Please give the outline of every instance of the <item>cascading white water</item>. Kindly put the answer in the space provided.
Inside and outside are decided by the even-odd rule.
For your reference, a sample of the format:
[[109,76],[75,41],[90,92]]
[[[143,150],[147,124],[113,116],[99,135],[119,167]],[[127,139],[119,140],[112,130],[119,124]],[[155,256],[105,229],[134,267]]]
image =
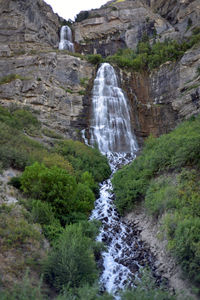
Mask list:
[[[128,103],[123,91],[119,88],[117,78],[113,67],[107,63],[102,63],[98,71],[94,82],[92,104],[92,111],[90,131],[90,145],[97,145],[100,151],[107,156],[112,170],[112,175],[116,171],[119,165],[128,163],[135,158],[135,154],[137,149],[137,142],[131,128],[130,116]],[[135,247],[136,242],[133,231],[120,218],[113,203],[114,196],[112,190],[112,186],[111,179],[107,179],[101,186],[100,191],[100,196],[95,203],[95,208],[92,213],[91,218],[100,220],[102,224],[98,240],[106,243],[108,250],[102,253],[104,269],[101,276],[100,281],[103,287],[109,292],[113,293],[118,300],[118,291],[131,281],[137,272],[133,276],[133,269],[138,271],[139,267],[138,261],[136,260]]]
[[59,50],[67,50],[71,52],[74,52],[74,45],[72,41],[72,34],[71,30],[69,26],[65,25],[66,26],[62,26],[60,32],[60,37]]
[[131,129],[130,115],[126,97],[125,96],[121,88],[119,88],[117,78],[114,70],[112,66],[107,63],[103,63],[98,70],[97,75],[94,82],[92,104],[92,115],[91,124],[90,128],[91,136],[90,142],[92,145],[97,144],[100,151],[105,154],[110,152],[123,153],[131,153],[135,152],[137,148],[137,144],[134,136]]

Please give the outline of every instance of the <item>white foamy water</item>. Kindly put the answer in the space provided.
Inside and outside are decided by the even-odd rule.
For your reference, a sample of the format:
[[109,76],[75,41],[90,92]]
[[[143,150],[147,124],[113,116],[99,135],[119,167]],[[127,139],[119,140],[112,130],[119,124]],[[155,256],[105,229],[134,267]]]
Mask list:
[[72,39],[72,34],[71,30],[69,26],[66,25],[61,27],[60,36],[59,50],[67,50],[71,52],[74,52],[74,45]]
[[94,80],[92,104],[92,116],[90,128],[91,137],[90,142],[93,145],[97,144],[100,151],[104,154],[111,152],[122,153],[134,153],[137,149],[137,143],[131,127],[129,108],[126,98],[122,90],[118,85],[117,77],[113,68],[110,64],[106,63],[102,63],[100,67]]
[[[135,154],[138,148],[134,134],[131,128],[130,116],[128,102],[121,88],[119,89],[117,77],[113,68],[110,64],[105,63],[100,66],[94,82],[92,104],[92,113],[90,131],[90,144],[93,145],[97,144],[100,151],[107,156],[112,170],[112,176],[119,166],[129,163],[135,158]],[[118,291],[133,282],[133,278],[137,276],[137,271],[132,273],[130,265],[136,270],[140,268],[135,256],[135,245],[134,234],[130,228],[124,223],[118,214],[113,201],[114,197],[111,180],[111,178],[102,183],[100,190],[100,197],[96,200],[94,209],[90,218],[102,221],[102,226],[97,240],[105,243],[108,250],[102,253],[103,261],[103,271],[100,280],[100,282],[104,289],[114,294],[116,299],[119,299]]]

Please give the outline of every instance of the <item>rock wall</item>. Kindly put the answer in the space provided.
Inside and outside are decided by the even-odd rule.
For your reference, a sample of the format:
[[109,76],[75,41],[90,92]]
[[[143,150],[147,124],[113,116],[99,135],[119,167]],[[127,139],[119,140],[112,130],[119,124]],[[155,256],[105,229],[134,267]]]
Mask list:
[[58,15],[54,14],[50,6],[46,4],[43,0],[1,0],[0,5],[0,43],[1,47],[0,50],[6,46],[8,46],[7,49],[13,53],[20,53],[24,51],[46,47],[50,46],[56,48],[57,48],[59,40],[58,32],[60,25],[60,23]]
[[85,61],[77,57],[70,56],[66,52],[57,50],[59,39],[60,22],[58,16],[54,14],[50,6],[41,0],[2,0],[0,3],[0,59],[0,104],[7,106],[11,104],[26,105],[37,111],[40,119],[45,125],[54,129],[68,137],[76,138],[80,136],[79,129],[83,127],[86,122],[83,109],[88,105],[87,94],[89,90],[87,87],[94,73],[94,67]]
[[80,13],[80,22],[76,22],[73,26],[74,38],[77,50],[85,54],[92,53],[98,53],[104,56],[114,54],[118,49],[128,47],[132,49],[136,48],[138,42],[142,37],[144,33],[148,34],[151,37],[155,36],[155,33],[162,35],[162,39],[170,37],[174,38],[177,34],[169,22],[165,20],[157,14],[154,13],[144,2],[139,0],[131,1],[120,2],[114,1],[105,5],[102,8],[90,11],[86,14]]
[[[91,91],[96,70],[94,66],[78,57],[71,56],[66,51],[57,51],[61,20],[43,0],[0,0],[0,71],[0,103],[7,106],[13,103],[27,105],[39,113],[39,117],[44,124],[72,138],[80,138],[79,131],[89,126],[91,98]],[[84,53],[100,53],[104,56],[115,53],[118,48],[130,47],[134,49],[144,33],[154,38],[158,38],[162,40],[167,37],[178,38],[183,35],[189,35],[194,27],[198,25],[199,15],[199,3],[195,0],[186,1],[138,0],[127,0],[122,2],[112,1],[98,9],[80,13],[72,27],[76,51]],[[168,62],[149,74],[117,70],[121,84],[128,97],[132,111],[132,125],[140,144],[151,133],[156,136],[167,132],[174,128],[178,122],[195,114],[199,113],[200,81],[199,73],[200,63],[199,45],[184,54],[180,62],[174,63]],[[192,21],[191,26],[187,29],[189,17]]]
[[140,143],[150,134],[157,136],[168,132],[174,128],[179,122],[192,116],[200,113],[200,75],[198,69],[200,66],[200,54],[199,47],[197,47],[185,53],[185,54],[179,62],[174,63],[168,62],[164,64],[157,70],[155,70],[149,74],[145,73],[142,74],[122,71],[118,70],[119,77],[121,78],[121,85],[126,92],[132,108],[132,122],[135,133],[138,138]]
[[83,126],[87,119],[82,115],[83,109],[83,104],[87,99],[87,95],[85,95],[85,88],[80,84],[83,79],[88,83],[93,73],[93,67],[86,62],[78,58],[70,56],[65,53],[59,53],[51,51],[46,53],[28,54],[11,57],[8,59],[0,58],[0,68],[3,70],[2,75],[15,74],[15,78],[9,82],[0,85],[0,103],[7,106],[14,103],[20,105],[26,105],[39,112],[39,119],[46,125],[64,134],[68,137],[77,137],[77,129]]

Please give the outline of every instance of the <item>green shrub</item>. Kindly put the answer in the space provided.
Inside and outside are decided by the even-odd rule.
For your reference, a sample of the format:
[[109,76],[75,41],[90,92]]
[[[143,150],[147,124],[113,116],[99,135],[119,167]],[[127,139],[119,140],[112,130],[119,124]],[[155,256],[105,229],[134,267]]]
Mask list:
[[63,139],[63,137],[59,134],[54,131],[47,128],[43,128],[42,131],[43,134],[48,137],[56,139]]
[[76,288],[81,286],[84,284],[93,284],[97,277],[97,271],[93,253],[92,246],[94,242],[88,237],[84,234],[82,228],[80,224],[76,224],[67,226],[66,230],[60,237],[57,243],[52,250],[44,266],[45,277],[49,284],[53,286],[56,290],[61,291],[63,287],[71,287]]
[[162,64],[168,61],[176,61],[182,57],[186,51],[195,45],[199,43],[200,39],[200,33],[197,27],[193,32],[192,36],[191,36],[179,43],[176,41],[167,39],[163,42],[158,41],[151,44],[147,35],[142,37],[141,41],[138,43],[136,51],[129,49],[122,49],[118,50],[116,54],[107,57],[105,60],[106,61],[117,64],[120,68],[129,68],[135,71],[142,71],[146,70],[148,71],[157,68]]
[[67,171],[71,174],[73,175],[74,174],[74,170],[71,164],[62,156],[57,153],[48,153],[43,157],[42,161],[46,167],[50,168],[51,167],[55,166],[63,169]]
[[24,78],[17,74],[9,74],[9,75],[1,77],[0,80],[0,84],[3,84],[8,83],[14,80],[19,79],[23,80]]
[[105,293],[102,295],[99,294],[99,287],[96,285],[90,286],[92,285],[86,284],[78,288],[74,289],[65,289],[61,296],[59,296],[55,299],[58,300],[99,300],[113,300],[113,296],[109,295],[110,294]]
[[194,217],[190,216],[186,217],[179,212],[175,212],[174,214],[168,213],[165,218],[165,223],[164,227],[167,232],[169,241],[168,244],[169,248],[175,256],[182,267],[182,269],[187,277],[194,283],[199,287],[200,281],[200,255],[199,257],[200,249],[200,220],[198,217]]
[[88,18],[89,16],[89,12],[87,11],[81,11],[80,13],[76,15],[75,22],[80,22]]
[[38,286],[35,286],[35,285],[29,275],[29,272],[27,271],[21,283],[16,284],[16,283],[8,290],[1,290],[0,288],[0,299],[3,300],[44,300],[45,298],[42,294],[41,287],[42,281],[39,282]]
[[32,200],[31,207],[32,205],[32,213],[33,221],[34,223],[38,223],[42,225],[48,225],[54,222],[55,220],[54,211],[53,213],[53,208],[49,203],[40,201],[41,200]]
[[21,182],[20,177],[12,177],[9,182],[8,184],[12,185],[13,186],[18,189],[22,188],[21,187]]
[[153,180],[150,184],[145,196],[145,205],[149,212],[156,217],[162,215],[165,211],[169,209],[176,208],[178,199],[178,195],[177,188],[171,181],[169,176],[169,178],[163,177],[159,177],[159,179]]
[[106,157],[101,154],[98,149],[96,149],[89,147],[78,141],[67,140],[63,142],[58,144],[58,145],[55,149],[55,151],[65,157],[70,163],[76,171],[76,174],[79,180],[82,174],[83,173],[87,171],[91,174],[96,182],[100,182],[102,181],[110,175],[110,168],[107,161]]
[[88,61],[89,62],[95,65],[100,64],[103,60],[101,55],[99,54],[90,54],[86,56],[86,58]]
[[161,287],[162,288],[157,287],[154,279],[151,275],[150,273],[145,270],[145,272],[143,272],[143,275],[140,281],[137,282],[137,286],[132,288],[133,289],[128,289],[123,292],[122,291],[121,299],[124,300],[175,300],[176,296],[171,295]]
[[23,134],[24,130],[32,134],[40,129],[40,124],[37,120],[29,111],[25,110],[15,109],[11,112],[4,108],[0,106],[0,160],[4,168],[13,167],[17,169],[23,170],[25,166],[29,164],[33,161],[38,159],[40,160],[44,152],[45,147],[39,143],[31,139]]
[[41,236],[38,230],[35,229],[32,224],[29,224],[27,220],[18,212],[17,207],[13,206],[8,207],[4,205],[0,207],[0,229],[1,243],[1,247],[2,251],[5,250],[12,248],[18,247],[19,248],[23,248],[24,243],[25,244],[32,239],[39,241],[41,240]]
[[59,168],[55,166],[48,168],[43,165],[36,162],[31,166],[27,167],[21,177],[21,186],[24,192],[29,196],[36,199],[49,202],[54,211],[56,218],[60,220],[62,225],[65,225],[68,219],[70,214],[74,212],[83,214],[88,216],[93,206],[95,199],[94,194],[88,186],[81,183],[77,184],[75,176],[69,174],[66,170]]
[[53,223],[46,225],[46,224],[42,226],[43,231],[44,235],[48,240],[51,244],[54,244],[57,239],[61,236],[64,231],[64,229],[61,225],[58,219],[56,219]]

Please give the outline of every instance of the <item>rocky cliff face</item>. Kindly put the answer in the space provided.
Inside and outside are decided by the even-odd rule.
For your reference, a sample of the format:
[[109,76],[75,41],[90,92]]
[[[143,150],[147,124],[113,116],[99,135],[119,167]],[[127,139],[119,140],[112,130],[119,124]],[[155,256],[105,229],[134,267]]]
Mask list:
[[77,49],[83,53],[99,53],[103,56],[114,54],[118,49],[127,47],[132,49],[136,48],[138,41],[140,41],[144,33],[145,33],[152,37],[156,34],[162,35],[162,39],[167,38],[174,38],[177,34],[174,28],[170,24],[170,23],[157,14],[154,13],[151,8],[142,1],[138,0],[132,1],[127,1],[120,2],[114,1],[97,10],[93,10],[84,15],[83,11],[77,19],[78,21],[83,20],[80,22],[76,22],[73,27],[75,41]]
[[57,50],[59,39],[59,32],[61,25],[59,21],[59,17],[53,13],[51,7],[41,0],[23,1],[4,0],[0,2],[0,68],[1,72],[0,97],[0,103],[7,106],[14,103],[20,105],[27,105],[38,112],[40,120],[47,126],[56,130],[68,137],[76,138],[79,136],[79,129],[86,123],[86,119],[83,115],[84,107],[87,107],[87,102],[86,87],[89,83],[94,73],[94,67],[86,62],[77,57],[70,56],[65,52],[61,52]]
[[[135,49],[144,34],[155,40],[163,41],[167,38],[179,40],[186,36],[190,36],[193,29],[199,26],[200,14],[200,5],[199,1],[190,1],[184,0],[180,1],[144,0],[127,0],[125,1],[111,1],[97,10],[93,10],[89,12],[81,12],[77,18],[77,22],[73,25],[74,37],[77,50],[83,53],[98,53],[104,56],[110,55],[116,52],[120,48],[127,48]],[[132,111],[132,123],[138,139],[142,141],[142,139],[151,133],[157,136],[167,132],[174,128],[178,122],[195,114],[199,113],[199,92],[200,80],[198,68],[200,66],[199,45],[185,53],[180,62],[174,63],[167,62],[163,65],[149,74],[140,74],[132,72],[118,72],[121,83],[131,103]]]
[[199,113],[200,113],[200,75],[198,69],[200,65],[200,55],[199,46],[186,52],[180,61],[175,63],[168,62],[164,64],[158,69],[153,71],[149,74],[142,74],[127,72],[121,72],[122,85],[124,90],[126,91],[132,107],[132,119],[134,129],[139,140],[141,141],[150,134],[158,136],[171,130],[181,121]]
[[[38,112],[40,118],[45,125],[54,129],[69,137],[75,138],[80,137],[79,131],[87,127],[90,109],[92,84],[95,73],[95,67],[78,57],[71,56],[66,51],[57,51],[61,20],[43,0],[0,0],[0,67],[1,71],[0,86],[0,103],[7,106],[13,103],[29,106]],[[80,13],[72,27],[76,51],[83,53],[99,53],[105,56],[115,53],[117,49],[128,47],[134,49],[144,34],[148,34],[152,39],[163,40],[167,38],[177,39],[190,35],[193,28],[199,26],[199,1],[195,0],[166,1],[158,0],[128,0],[124,1],[110,1],[99,9]],[[199,45],[185,53],[180,62],[172,63],[168,62],[150,73],[140,73],[118,70],[119,80],[129,99],[132,109],[132,124],[137,136],[140,141],[151,133],[157,136],[174,128],[179,121],[199,113],[200,81],[199,73],[200,59]]]

